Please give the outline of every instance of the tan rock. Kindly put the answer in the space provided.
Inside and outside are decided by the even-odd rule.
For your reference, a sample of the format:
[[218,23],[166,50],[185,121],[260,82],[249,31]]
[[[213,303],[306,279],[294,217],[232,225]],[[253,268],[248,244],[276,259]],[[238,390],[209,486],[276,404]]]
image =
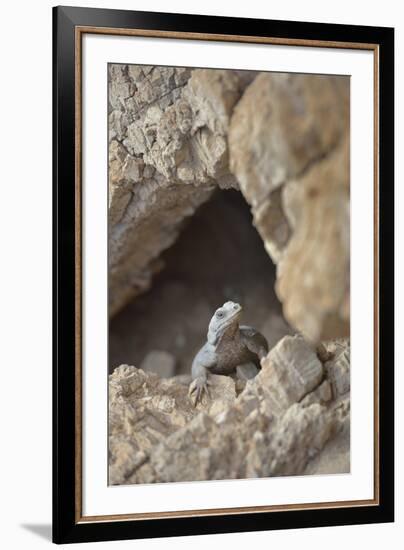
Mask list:
[[266,411],[280,417],[292,404],[298,402],[321,383],[324,374],[323,367],[317,356],[313,347],[300,336],[285,336],[268,354],[262,362],[262,371],[252,380],[247,382],[246,388],[239,398],[240,402],[253,397],[257,397]]
[[263,239],[266,249],[278,266],[276,289],[279,298],[283,304],[284,315],[289,323],[314,341],[349,335],[349,79],[315,75],[286,75],[261,73],[249,86],[235,108],[229,132],[230,168],[237,177],[242,192],[252,207],[255,225]]
[[[308,471],[315,474],[316,464],[323,473],[327,473],[327,459],[333,473],[339,466],[346,468],[347,460],[341,455],[349,453],[349,392],[335,401],[331,395],[329,380],[323,380],[323,368],[316,355],[314,348],[300,337],[286,337],[266,356],[261,373],[249,382],[237,398],[234,381],[229,376],[211,376],[211,399],[205,398],[195,409],[188,395],[188,387],[175,377],[167,380],[133,367],[121,366],[110,376],[109,452],[110,456],[109,480],[111,484],[142,483],[296,475]],[[335,463],[327,450],[327,458],[321,459],[322,449],[338,437],[339,460]],[[338,342],[340,356],[347,348],[347,342]],[[331,342],[325,345],[331,350],[335,344]]]
[[349,335],[350,249],[349,155],[349,143],[346,138],[330,155],[315,164],[300,180],[292,181],[285,185],[283,193],[286,217],[290,211],[295,225],[287,247],[278,264],[276,290],[282,303],[285,317],[308,336],[316,341]]
[[[230,164],[232,172],[236,175],[243,193],[250,204],[254,207],[260,205],[274,190],[285,182],[303,173],[308,167],[310,163],[319,159],[337,144],[346,128],[349,105],[349,87],[341,85],[341,78],[327,76],[272,73],[261,73],[247,89],[235,109],[229,134]],[[348,85],[349,79],[343,79]]]
[[325,369],[327,378],[330,382],[333,397],[336,399],[347,394],[350,390],[350,348],[349,341],[345,340],[341,340],[329,344],[329,348],[332,350],[333,358],[325,363]]
[[249,81],[239,77],[236,71],[215,71],[160,67],[141,67],[121,65],[110,65],[110,101],[112,108],[109,119],[110,156],[109,175],[109,266],[110,314],[114,315],[130,298],[150,288],[152,275],[163,266],[158,260],[159,254],[176,241],[184,219],[192,215],[197,208],[210,197],[216,185],[224,188],[237,187],[237,182],[228,167],[227,129],[234,104]]

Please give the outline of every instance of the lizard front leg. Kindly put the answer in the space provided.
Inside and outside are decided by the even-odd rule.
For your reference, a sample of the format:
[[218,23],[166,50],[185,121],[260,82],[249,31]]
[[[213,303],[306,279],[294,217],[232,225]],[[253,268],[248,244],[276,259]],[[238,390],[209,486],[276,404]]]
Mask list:
[[210,398],[209,388],[210,382],[208,379],[208,372],[207,368],[201,365],[195,365],[192,369],[193,380],[190,385],[189,390],[189,394],[191,398],[194,393],[193,399],[193,403],[195,407],[202,399],[204,392]]
[[192,396],[195,392],[194,399],[194,405],[195,407],[200,400],[201,402],[204,392],[209,397],[210,397],[208,385],[209,387],[210,383],[208,379],[209,369],[210,368],[216,365],[216,357],[214,351],[209,348],[211,346],[205,345],[196,356],[192,365],[192,376],[193,380],[190,385],[189,390],[189,395]]

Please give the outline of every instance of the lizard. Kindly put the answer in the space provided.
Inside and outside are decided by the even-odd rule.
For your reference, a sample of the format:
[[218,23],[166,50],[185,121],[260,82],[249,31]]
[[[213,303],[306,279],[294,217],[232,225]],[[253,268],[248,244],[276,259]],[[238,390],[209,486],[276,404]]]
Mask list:
[[189,395],[194,394],[194,407],[201,399],[205,392],[209,398],[209,374],[234,375],[244,380],[252,378],[259,372],[261,360],[265,357],[268,351],[268,344],[264,336],[252,327],[239,325],[242,309],[241,305],[229,300],[216,310],[209,324],[206,342],[195,356],[192,365],[192,381],[189,388]]

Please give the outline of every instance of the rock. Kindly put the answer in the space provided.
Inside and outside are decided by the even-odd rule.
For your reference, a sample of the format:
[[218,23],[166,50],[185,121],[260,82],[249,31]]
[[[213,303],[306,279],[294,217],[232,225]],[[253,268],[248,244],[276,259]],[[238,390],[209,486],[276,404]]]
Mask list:
[[300,403],[304,406],[308,406],[315,403],[324,404],[332,400],[332,393],[331,386],[328,380],[324,380],[315,390],[307,395],[302,399]]
[[236,71],[216,71],[161,67],[150,67],[146,75],[144,67],[111,64],[109,70],[111,114],[109,118],[110,162],[109,176],[110,314],[114,314],[131,298],[149,288],[153,274],[162,267],[161,262],[156,261],[162,251],[174,243],[181,229],[183,220],[192,215],[198,207],[209,198],[216,187],[238,187],[237,181],[229,171],[228,158],[227,132],[233,107],[250,80],[241,78]]
[[187,389],[192,381],[192,377],[191,374],[178,374],[172,378],[176,383],[187,386]]
[[312,162],[318,160],[336,146],[345,130],[349,109],[349,79],[328,76],[272,73],[260,73],[247,89],[235,108],[229,133],[230,161],[232,172],[236,175],[243,193],[250,204],[254,207],[261,204],[273,191],[291,179],[295,178],[304,172]]
[[342,401],[341,406],[344,411],[345,418],[340,419],[341,429],[336,435],[327,442],[321,452],[309,461],[303,473],[305,475],[318,475],[344,473],[350,473],[350,426],[349,403],[349,398]]
[[296,475],[303,472],[309,460],[318,454],[328,440],[339,431],[338,420],[334,414],[318,404],[314,404],[306,408],[296,403],[291,406],[273,428],[273,433],[267,431],[258,436],[254,434],[254,444],[247,457],[247,477],[264,477],[286,475]]
[[155,373],[148,373],[130,366],[122,365],[116,369],[109,378],[109,451],[110,459],[109,480],[110,484],[119,484],[124,482],[136,468],[139,462],[151,448],[170,434],[186,424],[195,414],[192,404],[189,400],[187,387],[168,380],[160,379]]
[[[335,400],[331,395],[329,381],[323,378],[324,370],[314,348],[302,338],[287,336],[280,341],[264,360],[261,373],[249,382],[237,397],[233,378],[215,375],[211,377],[211,399],[205,398],[195,409],[188,395],[188,388],[179,377],[161,379],[157,375],[124,365],[116,369],[110,377],[109,452],[110,460],[109,480],[111,484],[140,483],[259,477],[316,473],[316,468],[326,474],[328,460],[331,472],[336,472],[340,466],[345,472],[349,451],[349,392]],[[337,346],[346,359],[347,342],[326,342],[327,350]],[[338,460],[334,460],[329,449],[338,448]],[[323,457],[323,449],[327,449],[327,455]]]
[[276,290],[281,301],[286,318],[313,340],[322,340],[349,335],[350,213],[349,188],[349,141],[345,138],[338,147],[325,158],[312,167],[299,181],[290,181],[284,188],[283,195],[286,215],[293,211],[295,226],[286,250],[278,264]]
[[325,363],[326,376],[330,382],[334,399],[344,395],[350,391],[350,347],[348,339],[330,343],[328,346],[333,356],[330,360]]
[[285,317],[289,323],[314,341],[349,335],[349,87],[349,80],[341,77],[261,73],[249,86],[235,107],[229,131],[230,165],[240,184],[240,189],[252,208],[255,225],[263,239],[266,249],[277,266],[276,290],[283,307]]
[[294,403],[298,402],[321,383],[324,375],[323,367],[311,345],[300,336],[285,336],[268,354],[262,362],[262,369],[255,379],[248,381],[243,395],[243,399],[252,395],[259,396],[263,391],[264,395],[262,401],[267,410],[276,415],[281,415]]
[[158,374],[162,378],[171,378],[175,373],[176,360],[171,354],[165,351],[161,351],[153,350],[146,355],[140,366],[140,369],[146,372],[150,372]]
[[235,388],[233,379],[222,376],[212,376],[211,400],[200,403],[195,408],[188,394],[188,386],[176,381],[176,377],[164,380],[154,373],[148,373],[125,364],[115,369],[109,380],[109,438],[110,468],[109,479],[111,484],[120,484],[137,466],[139,461],[143,461],[144,455],[155,445],[186,424],[200,412],[206,410],[214,414],[220,413],[226,405],[235,400]]

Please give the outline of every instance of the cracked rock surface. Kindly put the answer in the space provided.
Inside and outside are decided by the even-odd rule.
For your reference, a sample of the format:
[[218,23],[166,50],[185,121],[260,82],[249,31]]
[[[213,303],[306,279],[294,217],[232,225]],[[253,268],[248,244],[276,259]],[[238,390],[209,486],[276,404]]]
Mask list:
[[349,472],[349,421],[350,399],[349,376],[349,344],[347,340],[330,341],[323,344],[322,353],[301,336],[285,336],[263,359],[261,373],[241,386],[230,377],[212,375],[211,398],[206,397],[194,408],[188,394],[189,376],[185,375],[164,379],[154,374],[126,365],[119,366],[109,378],[109,484],[122,484],[207,480],[279,476],[305,474]]
[[210,197],[215,188],[238,188],[236,180],[229,170],[227,136],[232,110],[248,82],[235,71],[190,70],[182,68],[109,65],[110,101],[109,128],[109,261],[110,313],[114,314],[131,298],[150,288],[152,274],[162,267],[158,259],[161,252],[173,244],[179,233],[182,222]]
[[150,287],[153,274],[162,268],[161,253],[175,242],[186,219],[219,188],[239,190],[251,207],[254,223],[268,253],[277,266],[276,292],[282,304],[285,318],[294,328],[315,342],[349,336],[349,236],[350,230],[349,197],[349,83],[348,77],[123,65],[111,64],[109,68],[110,103],[109,120],[109,261],[110,314],[114,314],[132,298]]
[[350,242],[349,159],[349,82],[347,78],[329,76],[261,73],[245,92],[235,108],[229,133],[230,166],[238,181],[242,192],[251,206],[255,225],[261,236],[268,252],[277,266],[276,290],[287,322],[315,341],[349,335],[349,248]]

